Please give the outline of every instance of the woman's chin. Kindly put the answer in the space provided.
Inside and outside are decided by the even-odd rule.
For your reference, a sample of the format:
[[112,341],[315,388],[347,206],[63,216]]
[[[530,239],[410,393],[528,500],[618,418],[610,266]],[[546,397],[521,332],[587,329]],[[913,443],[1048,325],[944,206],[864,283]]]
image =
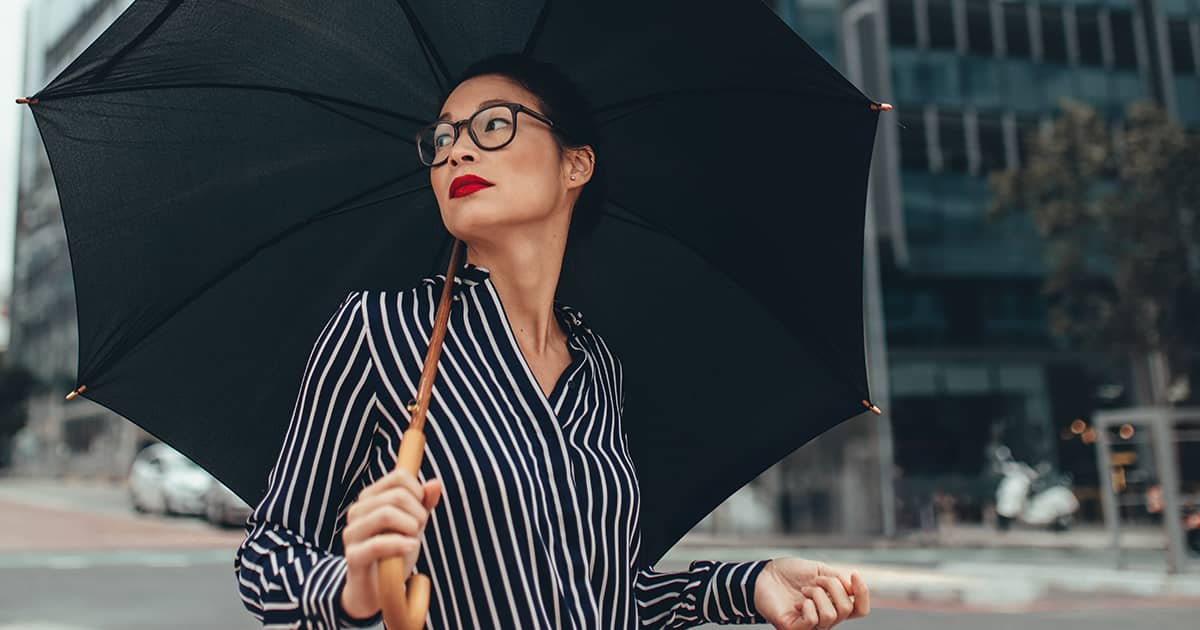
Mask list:
[[464,234],[487,234],[516,225],[511,212],[499,209],[489,204],[476,204],[466,203],[456,204],[452,202],[447,215],[447,224],[452,232]]
[[459,216],[447,224],[448,231],[460,240],[468,243],[473,242],[481,242],[494,239],[498,234],[508,227],[508,222],[502,221],[497,221],[485,216],[477,216],[469,217]]

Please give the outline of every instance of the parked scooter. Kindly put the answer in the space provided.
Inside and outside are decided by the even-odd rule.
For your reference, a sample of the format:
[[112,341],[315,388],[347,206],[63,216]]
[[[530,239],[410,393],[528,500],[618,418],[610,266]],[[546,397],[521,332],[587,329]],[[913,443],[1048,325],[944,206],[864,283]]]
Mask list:
[[1054,474],[1049,464],[1040,465],[1038,471],[1023,462],[1015,461],[1006,447],[1000,447],[998,469],[1002,476],[996,491],[996,509],[998,529],[1008,530],[1014,521],[1034,526],[1045,526],[1055,531],[1065,531],[1069,528],[1080,505],[1071,488],[1070,475]]

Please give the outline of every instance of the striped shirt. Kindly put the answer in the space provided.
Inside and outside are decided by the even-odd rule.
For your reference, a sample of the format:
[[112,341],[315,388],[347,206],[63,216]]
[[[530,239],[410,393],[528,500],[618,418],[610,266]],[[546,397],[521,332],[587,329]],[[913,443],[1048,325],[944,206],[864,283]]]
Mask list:
[[[687,571],[660,571],[639,560],[640,541],[638,481],[622,424],[622,364],[576,309],[554,301],[554,313],[566,336],[572,360],[547,397],[523,357],[487,268],[468,263],[456,275],[451,312],[426,417],[426,446],[418,480],[441,479],[444,491],[425,528],[416,570],[431,577],[433,588],[425,627],[433,629],[681,629],[708,623],[733,624],[766,623],[753,607],[754,582],[768,560],[742,562],[692,561]],[[382,618],[352,619],[339,605],[346,572],[341,535],[348,508],[362,488],[394,470],[399,443],[410,417],[405,404],[414,399],[445,277],[439,273],[404,291],[351,291],[323,328],[309,355],[282,448],[267,481],[269,489],[250,517],[233,565],[243,605],[268,628],[370,627]]]

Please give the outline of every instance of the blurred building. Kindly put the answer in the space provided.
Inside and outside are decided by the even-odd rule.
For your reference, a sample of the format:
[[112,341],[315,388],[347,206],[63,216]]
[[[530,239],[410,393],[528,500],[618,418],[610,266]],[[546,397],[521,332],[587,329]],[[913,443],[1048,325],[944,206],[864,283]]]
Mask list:
[[[866,414],[835,429],[782,463],[769,485],[781,488],[785,523],[794,529],[863,532],[929,524],[935,491],[957,496],[960,511],[977,513],[993,487],[983,473],[988,445],[1007,444],[1019,460],[1049,462],[1073,473],[1086,509],[1097,485],[1094,449],[1062,431],[1076,418],[1088,419],[1093,409],[1145,402],[1149,398],[1147,365],[1062,349],[1048,331],[1046,302],[1039,292],[1045,271],[1041,243],[1028,216],[1015,216],[996,224],[985,223],[988,171],[1019,166],[1028,154],[1028,133],[1044,127],[1057,113],[1061,95],[1091,104],[1118,128],[1127,103],[1141,99],[1156,101],[1185,126],[1200,127],[1200,0],[1121,0],[1046,2],[1035,0],[768,0],[768,5],[822,55],[873,98],[893,104],[895,110],[881,113],[868,204],[877,249],[868,246],[866,303],[881,329],[873,336],[868,316],[867,342],[874,399],[887,412],[882,423]],[[898,505],[893,522],[885,506]]]
[[[13,465],[21,474],[103,476],[122,477],[128,470],[136,444],[147,437],[141,430],[118,415],[81,397],[67,402],[63,397],[74,388],[78,345],[73,283],[64,227],[48,159],[31,113],[24,112],[21,130],[12,292],[9,309],[10,335],[7,360],[32,370],[43,387],[29,402],[27,427],[14,439]],[[28,5],[22,95],[32,95],[59,73],[129,5],[132,0],[39,0]]]

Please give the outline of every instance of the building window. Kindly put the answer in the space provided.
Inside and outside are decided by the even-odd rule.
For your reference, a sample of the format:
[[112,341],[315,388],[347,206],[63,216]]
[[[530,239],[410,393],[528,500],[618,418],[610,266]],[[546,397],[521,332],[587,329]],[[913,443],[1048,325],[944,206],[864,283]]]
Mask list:
[[902,170],[908,170],[925,172],[929,171],[929,163],[926,142],[925,127],[922,113],[920,109],[899,112],[897,118],[899,125],[899,143]]
[[796,18],[797,6],[797,0],[771,0],[766,2],[779,17],[783,21],[794,28],[797,26],[798,22]]
[[939,111],[937,116],[939,145],[942,158],[942,169],[947,172],[963,173],[968,171],[968,163],[965,128],[961,111]]
[[1113,63],[1116,68],[1127,69],[1137,69],[1137,59],[1134,34],[1133,17],[1132,12],[1127,10],[1112,10],[1109,15],[1111,26],[1114,59]]
[[992,30],[988,0],[966,0],[966,8],[968,52],[975,54],[989,56],[994,54],[994,46],[992,36]]
[[1173,18],[1168,20],[1168,35],[1172,58],[1173,71],[1178,74],[1190,74],[1194,73],[1196,66],[1188,21],[1184,19]]
[[1099,19],[1099,9],[1094,6],[1076,6],[1075,10],[1076,16],[1076,26],[1079,51],[1079,61],[1081,65],[1096,66],[1103,66],[1103,57]]
[[1043,60],[1047,62],[1066,64],[1068,60],[1067,55],[1067,42],[1062,7],[1055,5],[1041,5],[1039,9],[1039,16],[1041,24],[1041,32],[1043,44]]
[[955,50],[955,33],[952,4],[951,0],[927,0],[929,21],[930,48],[934,49]]
[[904,47],[917,47],[916,24],[913,0],[888,0],[887,6],[888,16],[889,40],[892,45]]
[[1032,55],[1028,19],[1025,5],[1021,3],[1004,3],[1003,8],[1007,55],[1014,58],[1028,58]]
[[994,170],[1000,170],[1006,168],[1006,156],[1002,121],[999,113],[983,112],[978,114],[977,123],[979,141],[980,163],[979,175],[985,177]]

